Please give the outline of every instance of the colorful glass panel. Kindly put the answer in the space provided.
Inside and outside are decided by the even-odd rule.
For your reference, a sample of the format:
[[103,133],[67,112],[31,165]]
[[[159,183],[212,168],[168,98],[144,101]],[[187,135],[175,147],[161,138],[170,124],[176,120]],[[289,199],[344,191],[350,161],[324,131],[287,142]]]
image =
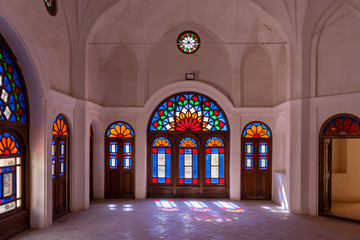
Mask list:
[[55,159],[56,161],[56,146],[55,141],[52,141],[52,178],[55,178],[56,168]]
[[243,137],[248,138],[270,138],[271,136],[270,131],[264,124],[258,123],[252,123],[248,125],[247,125],[243,132]]
[[56,15],[56,0],[44,0],[44,4],[49,14],[53,16]]
[[268,143],[264,142],[260,142],[259,145],[259,169],[264,170],[266,170],[268,167]]
[[68,128],[68,126],[66,120],[63,116],[59,115],[58,115],[55,120],[53,126],[53,135],[65,136],[69,135]]
[[244,148],[245,154],[245,169],[253,169],[254,150],[254,144],[251,142],[245,142],[245,150]]
[[213,137],[208,140],[206,144],[207,147],[205,151],[206,153],[205,168],[206,168],[205,174],[206,180],[205,178],[205,183],[210,184],[219,184],[219,183],[223,184],[224,182],[224,147],[223,149],[224,144],[222,140],[216,137]]
[[118,146],[117,142],[110,142],[109,145],[109,165],[110,169],[117,169],[118,163]]
[[14,63],[16,60],[12,56],[7,48],[5,44],[0,41],[0,120],[6,120],[14,122],[27,122],[26,108],[25,97],[23,92],[22,81],[22,77],[20,71]]
[[198,34],[192,31],[184,31],[178,36],[177,41],[177,45],[179,49],[182,53],[189,54],[195,53],[199,48],[200,46],[200,38]]
[[323,136],[356,136],[360,135],[360,124],[358,120],[352,117],[348,116],[339,116],[330,120],[327,124],[322,132]]
[[179,183],[182,184],[197,184],[198,182],[197,177],[197,144],[193,139],[189,138],[185,138],[180,142],[179,155]]
[[132,146],[130,142],[125,142],[123,146],[123,168],[126,169],[131,169],[132,165],[132,161],[131,163],[132,157]]
[[127,138],[134,137],[134,133],[132,129],[128,124],[119,122],[112,125],[110,127],[107,132],[107,137],[114,138],[120,137],[121,138]]
[[165,138],[161,137],[156,139],[155,139],[153,143],[152,156],[152,182],[155,183],[170,183],[171,175],[171,153],[170,142]]
[[14,209],[20,207],[22,203],[21,199],[22,195],[21,190],[21,173],[22,169],[21,164],[21,160],[18,142],[16,141],[15,137],[8,133],[0,134],[0,214]]
[[212,101],[200,95],[191,93],[187,93],[185,94],[181,94],[170,98],[162,103],[153,116],[150,127],[150,131],[227,131],[228,129],[224,114],[222,112],[218,106]]
[[16,141],[15,137],[8,133],[2,133],[4,134],[0,134],[0,155],[21,154],[20,153],[19,146],[17,141]]

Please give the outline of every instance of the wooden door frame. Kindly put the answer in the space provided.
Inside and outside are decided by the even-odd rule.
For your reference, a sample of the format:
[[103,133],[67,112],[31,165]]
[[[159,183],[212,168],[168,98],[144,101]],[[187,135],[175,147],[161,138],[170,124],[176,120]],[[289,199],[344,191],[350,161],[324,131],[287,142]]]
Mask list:
[[[273,178],[272,169],[272,133],[271,129],[266,123],[259,121],[253,121],[248,123],[244,126],[244,127],[241,133],[241,165],[240,163],[241,169],[240,171],[241,175],[241,199],[244,200],[244,194],[245,182],[244,180],[245,176],[244,172],[245,166],[245,142],[251,142],[256,143],[258,147],[260,142],[267,142],[268,144],[268,167],[267,171],[270,173],[269,182],[267,186],[266,187],[269,192],[269,199],[265,199],[267,200],[271,200],[272,198],[272,176]],[[243,137],[243,134],[247,126],[254,123],[258,123],[262,124],[266,126],[268,131],[270,131],[270,138],[247,138]],[[255,168],[254,164],[255,160],[259,160],[259,154],[257,151],[256,155],[258,159],[253,159],[253,165]],[[259,200],[264,200],[263,198],[259,198]],[[254,158],[255,156],[255,148],[254,151]],[[256,182],[255,185],[256,187]],[[255,197],[254,200],[256,199]],[[250,199],[245,199],[248,200]]]

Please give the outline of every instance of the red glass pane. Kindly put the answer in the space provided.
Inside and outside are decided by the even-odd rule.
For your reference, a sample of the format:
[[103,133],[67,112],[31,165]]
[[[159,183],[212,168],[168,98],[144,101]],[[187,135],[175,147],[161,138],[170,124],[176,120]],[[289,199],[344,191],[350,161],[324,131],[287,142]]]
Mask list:
[[179,183],[184,183],[184,179],[179,179]]
[[170,183],[170,178],[166,178],[166,183]]
[[170,148],[166,148],[166,153],[171,153],[171,149]]
[[211,153],[211,149],[207,148],[206,151],[206,153]]
[[359,129],[359,125],[354,123],[352,124],[351,125],[348,130],[349,133],[356,131],[360,130]]
[[183,149],[179,149],[179,153],[182,153],[180,154],[184,153],[184,150]]
[[197,183],[197,179],[193,179],[193,183],[196,184]]
[[157,178],[153,178],[152,181],[153,183],[157,183]]
[[349,118],[348,118],[344,120],[344,130],[347,131],[352,122]]
[[343,130],[343,121],[341,119],[337,119],[335,123],[336,126],[338,130]]
[[197,149],[193,149],[193,153],[196,154],[197,153]]
[[206,183],[210,183],[211,182],[209,178],[207,178],[206,181]]
[[224,149],[222,148],[220,148],[220,153],[224,153]]
[[224,183],[224,179],[222,178],[220,178],[219,181],[219,183]]
[[153,148],[153,153],[157,153],[157,148]]

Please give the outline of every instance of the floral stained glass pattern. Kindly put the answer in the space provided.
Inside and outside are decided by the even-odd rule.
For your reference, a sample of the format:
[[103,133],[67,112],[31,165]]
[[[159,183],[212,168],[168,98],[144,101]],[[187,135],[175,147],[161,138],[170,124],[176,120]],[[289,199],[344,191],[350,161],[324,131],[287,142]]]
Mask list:
[[223,184],[224,182],[224,164],[225,160],[224,153],[224,144],[222,140],[216,137],[212,137],[214,138],[211,138],[207,141],[206,146],[207,147],[205,151],[206,155],[206,162],[205,160],[206,165],[205,178],[206,176],[205,182],[208,184]]
[[53,135],[65,136],[69,135],[68,128],[68,126],[66,120],[63,116],[59,115],[58,115],[54,122],[53,129]]
[[118,137],[123,138],[134,137],[134,134],[132,129],[128,124],[119,122],[112,125],[107,132],[107,137],[115,138]]
[[11,55],[8,50],[6,46],[0,40],[0,120],[7,120],[15,122],[27,122],[26,110],[25,97],[23,91],[21,75],[15,64],[14,65],[15,59]]
[[179,183],[182,184],[196,184],[198,183],[197,176],[197,144],[193,139],[189,138],[185,138],[180,142],[179,155]]
[[269,129],[263,124],[259,123],[250,123],[245,129],[243,133],[243,137],[248,138],[270,138],[271,136]]
[[156,139],[153,144],[153,147],[169,147],[171,146],[169,141],[165,138],[164,137],[160,137]]
[[19,147],[19,146],[15,138],[15,137],[8,133],[4,133],[0,135],[0,155],[1,155],[20,154]]
[[154,114],[152,120],[151,119],[150,131],[227,131],[228,129],[224,115],[216,103],[200,95],[193,93],[187,93],[174,96],[163,102]]
[[328,122],[323,131],[323,136],[356,136],[360,135],[360,130],[359,121],[354,118],[347,116],[341,116],[333,118],[331,121]]
[[183,32],[178,36],[177,43],[179,49],[182,53],[189,54],[195,53],[199,48],[200,46],[200,37],[195,32],[191,31],[186,31],[184,32]]
[[44,0],[44,3],[47,10],[49,14],[53,16],[56,15],[56,0]]

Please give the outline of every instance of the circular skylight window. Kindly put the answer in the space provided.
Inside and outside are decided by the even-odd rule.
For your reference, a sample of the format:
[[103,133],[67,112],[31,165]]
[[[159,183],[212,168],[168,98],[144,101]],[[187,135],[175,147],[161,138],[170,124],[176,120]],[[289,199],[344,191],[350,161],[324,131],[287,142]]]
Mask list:
[[177,41],[177,45],[179,49],[182,53],[189,54],[195,53],[199,48],[200,46],[200,38],[198,34],[192,31],[183,31],[178,37]]

